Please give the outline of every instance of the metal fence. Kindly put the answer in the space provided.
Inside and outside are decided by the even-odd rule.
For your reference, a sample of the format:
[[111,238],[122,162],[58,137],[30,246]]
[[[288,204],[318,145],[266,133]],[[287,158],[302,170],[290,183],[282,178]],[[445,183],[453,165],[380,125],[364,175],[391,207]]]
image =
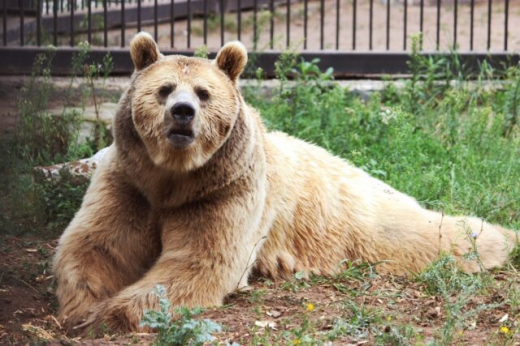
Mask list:
[[406,63],[414,35],[421,34],[418,47],[426,54],[443,54],[456,48],[464,59],[477,64],[486,58],[493,63],[518,62],[518,55],[514,50],[520,46],[520,30],[510,32],[509,23],[520,23],[520,0],[285,0],[2,0],[2,46],[0,50],[0,73],[23,72],[29,61],[48,44],[59,47],[57,54],[65,60],[74,53],[79,42],[88,41],[93,48],[93,58],[111,50],[116,62],[116,73],[131,73],[131,66],[125,57],[131,36],[144,29],[153,35],[161,48],[168,53],[192,54],[194,48],[205,44],[213,53],[226,42],[237,39],[243,41],[250,51],[261,52],[259,61],[269,64],[282,50],[291,49],[301,52],[305,58],[318,57],[335,67],[338,75],[396,73],[406,73]]

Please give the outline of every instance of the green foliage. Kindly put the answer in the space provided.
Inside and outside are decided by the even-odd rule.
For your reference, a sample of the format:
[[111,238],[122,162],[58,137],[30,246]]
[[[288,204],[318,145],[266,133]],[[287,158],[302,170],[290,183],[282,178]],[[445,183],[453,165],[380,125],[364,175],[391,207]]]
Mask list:
[[371,331],[375,331],[376,326],[382,321],[377,311],[368,308],[353,301],[346,301],[345,306],[347,313],[345,317],[336,318],[331,330],[327,334],[327,338],[332,341],[336,340],[347,335],[355,339],[359,339],[366,338]]
[[[510,262],[513,267],[518,270],[520,270],[520,246],[516,246],[513,250],[510,255]],[[520,238],[520,235],[519,236]]]
[[378,331],[375,336],[375,345],[403,346],[412,345],[418,345],[412,341],[417,338],[416,332],[412,326],[406,325],[402,325],[398,326],[388,326],[381,331]]
[[426,292],[432,295],[443,295],[448,296],[457,292],[468,291],[474,292],[483,287],[479,276],[467,274],[461,271],[455,261],[454,257],[450,255],[443,255],[440,259],[431,264],[431,266],[421,273],[418,278],[419,281],[425,284]]
[[201,345],[213,341],[212,333],[221,332],[221,326],[208,319],[200,320],[193,319],[194,316],[203,312],[203,309],[197,308],[191,310],[187,308],[179,308],[175,309],[176,314],[175,318],[172,322],[171,305],[166,296],[166,290],[164,286],[158,285],[153,293],[157,296],[160,310],[155,310],[145,311],[140,325],[152,328],[159,333],[154,343],[156,345],[180,346],[189,345]]
[[496,308],[500,304],[481,304],[474,308],[467,309],[467,305],[474,296],[493,283],[488,273],[484,272],[480,274],[476,275],[467,274],[461,271],[453,256],[449,255],[442,255],[440,259],[435,262],[418,276],[418,281],[424,283],[427,293],[439,296],[444,302],[444,312],[446,316],[445,320],[442,326],[438,331],[432,345],[443,345],[452,344],[454,337],[454,332],[461,329],[465,321],[478,315],[481,311]]
[[[427,58],[419,54],[416,49],[411,57],[412,78],[403,81],[399,87],[391,83],[381,92],[374,92],[364,99],[331,82],[331,71],[320,72],[316,61],[302,63],[294,53],[283,54],[276,66],[276,73],[281,82],[267,98],[254,87],[245,88],[245,99],[260,111],[269,129],[283,131],[307,141],[315,143],[344,158],[401,191],[414,197],[425,207],[451,214],[466,214],[482,216],[488,221],[514,228],[520,228],[520,187],[515,177],[520,176],[520,129],[511,110],[516,108],[519,66],[511,67],[506,73],[491,69],[488,64],[482,64],[480,74],[470,75],[455,53],[441,58]],[[495,83],[499,76],[504,81],[499,84]],[[476,82],[469,82],[469,78],[476,78]]]
[[204,58],[208,58],[209,54],[209,51],[207,46],[206,45],[202,45],[195,51],[194,55],[195,57]]
[[[58,185],[35,177],[33,170],[35,166],[48,166],[88,157],[109,144],[111,138],[99,120],[99,99],[101,91],[94,88],[94,81],[101,79],[105,80],[114,66],[110,55],[105,56],[101,64],[97,65],[87,63],[89,57],[90,45],[82,43],[79,51],[72,59],[73,74],[71,78],[69,87],[66,91],[66,98],[68,102],[59,116],[49,114],[49,101],[56,92],[53,87],[51,75],[51,65],[54,54],[54,48],[49,48],[47,52],[36,57],[30,79],[22,90],[17,109],[18,117],[15,130],[0,140],[3,149],[0,156],[0,234],[25,234],[30,233],[51,236],[62,232],[79,207],[83,196],[86,190],[87,184],[70,181],[64,177]],[[98,119],[95,128],[95,136],[86,143],[78,143],[78,137],[80,121],[78,112],[70,110],[69,106],[78,106],[85,107],[88,101],[93,101]],[[88,86],[83,89],[82,95],[78,98],[72,85],[77,75],[84,76]]]
[[503,112],[505,116],[504,118],[503,135],[509,137],[514,130],[520,123],[520,68],[509,68],[506,73],[507,79],[504,94],[505,99],[504,102],[504,108]]
[[[74,72],[86,78],[87,88],[83,89],[82,99],[85,107],[85,101],[92,100],[96,115],[96,119],[93,138],[89,138],[89,145],[94,153],[107,146],[111,140],[110,135],[106,131],[100,119],[100,115],[99,111],[100,103],[99,99],[104,90],[105,82],[113,68],[113,60],[109,52],[104,56],[101,64],[89,63],[88,60],[91,47],[87,42],[81,42],[78,44],[79,52],[73,59],[72,63]],[[94,83],[100,79],[104,82],[100,90],[97,90]]]

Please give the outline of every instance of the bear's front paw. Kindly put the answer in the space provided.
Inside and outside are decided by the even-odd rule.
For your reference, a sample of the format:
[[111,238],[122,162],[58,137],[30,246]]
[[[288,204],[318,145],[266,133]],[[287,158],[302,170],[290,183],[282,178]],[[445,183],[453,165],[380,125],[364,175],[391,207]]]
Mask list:
[[138,299],[127,301],[123,301],[116,298],[112,298],[95,306],[85,321],[73,328],[76,330],[80,330],[84,334],[88,334],[93,332],[97,335],[100,334],[104,334],[110,331],[128,332],[140,330],[139,326],[142,316],[142,310],[137,302],[139,301]]
[[104,317],[102,311],[106,310],[107,302],[101,302],[91,307],[86,317],[76,323],[69,328],[69,334],[76,335],[99,335],[103,333]]

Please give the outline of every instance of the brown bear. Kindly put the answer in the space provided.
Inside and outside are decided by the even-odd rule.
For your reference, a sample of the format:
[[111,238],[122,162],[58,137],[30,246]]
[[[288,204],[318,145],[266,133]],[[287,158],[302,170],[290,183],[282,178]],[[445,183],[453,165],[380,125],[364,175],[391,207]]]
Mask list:
[[[150,35],[141,32],[131,42],[131,55],[135,68],[129,87],[120,100],[114,127],[115,142],[95,173],[80,209],[60,239],[54,264],[61,319],[69,326],[106,325],[124,330],[138,330],[143,311],[157,308],[156,285],[163,285],[173,306],[204,307],[219,305],[227,294],[246,285],[251,269],[272,277],[287,277],[298,271],[325,275],[336,273],[342,259],[381,262],[377,267],[380,272],[401,273],[420,271],[437,258],[442,251],[453,253],[464,270],[471,272],[503,265],[515,241],[515,233],[471,217],[455,218],[424,209],[416,201],[321,148],[283,134],[266,132],[259,114],[245,103],[239,90],[238,78],[247,63],[247,52],[240,42],[229,43],[220,50],[215,60],[162,55]],[[462,256],[472,249],[469,236],[474,236],[481,262],[467,260]]]

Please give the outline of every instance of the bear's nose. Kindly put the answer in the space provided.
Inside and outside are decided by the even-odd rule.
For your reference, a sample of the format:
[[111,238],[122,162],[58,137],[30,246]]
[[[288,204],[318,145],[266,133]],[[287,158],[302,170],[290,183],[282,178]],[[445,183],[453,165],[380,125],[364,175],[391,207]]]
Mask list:
[[195,114],[195,108],[190,103],[186,102],[178,102],[172,107],[171,112],[172,116],[177,123],[185,124],[189,123],[194,118]]

